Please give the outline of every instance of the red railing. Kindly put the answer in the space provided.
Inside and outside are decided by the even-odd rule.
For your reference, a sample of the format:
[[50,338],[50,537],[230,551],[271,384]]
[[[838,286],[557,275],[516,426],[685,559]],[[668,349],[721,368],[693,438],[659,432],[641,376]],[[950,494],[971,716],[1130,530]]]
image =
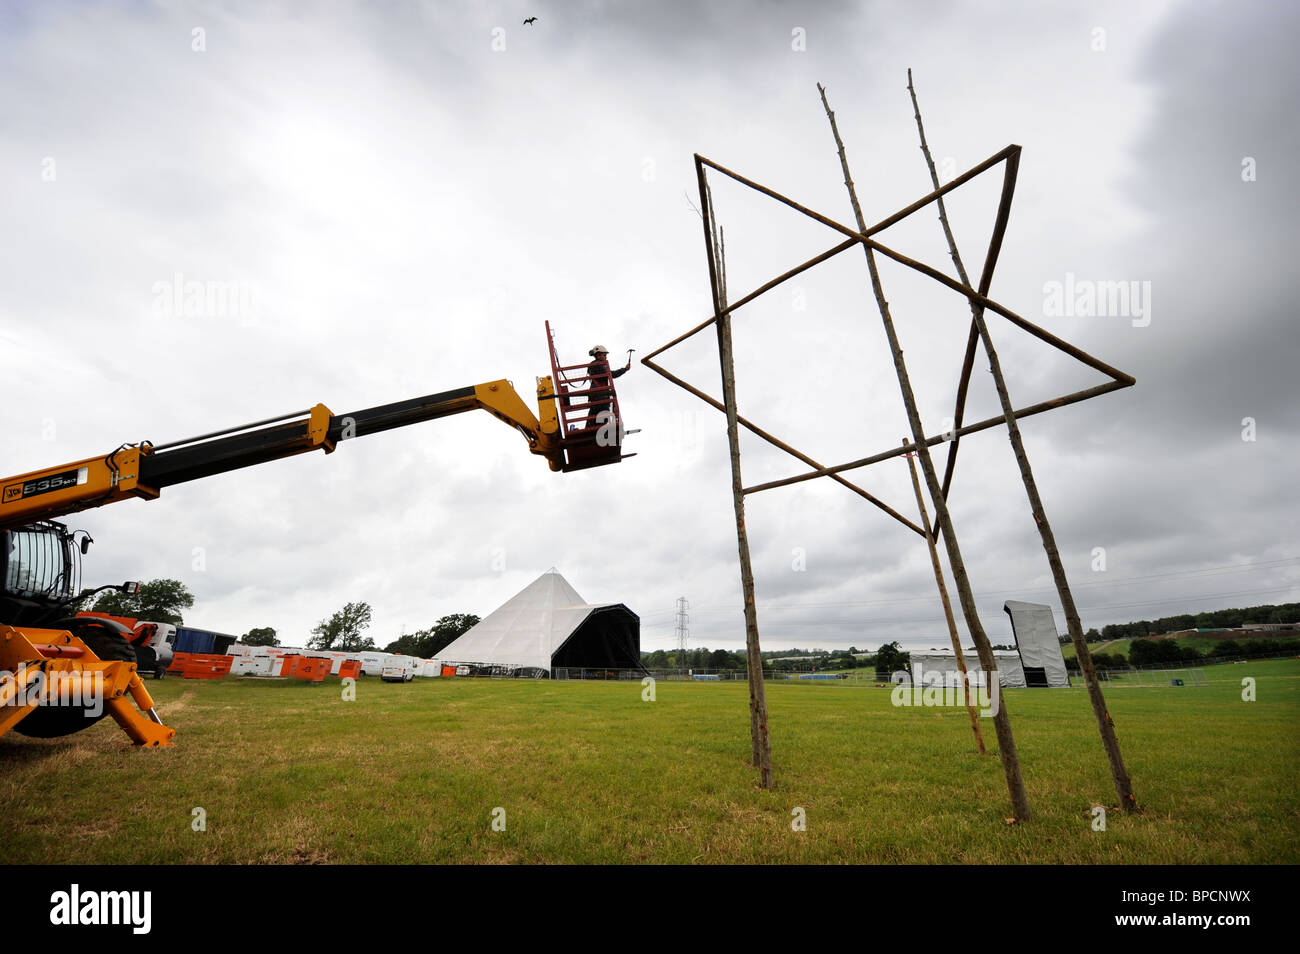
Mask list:
[[546,325],[555,396],[560,426],[560,443],[566,454],[566,472],[621,461],[622,419],[612,375],[606,362],[606,372],[592,375],[591,368],[596,359],[583,364],[560,365],[553,332],[548,321]]

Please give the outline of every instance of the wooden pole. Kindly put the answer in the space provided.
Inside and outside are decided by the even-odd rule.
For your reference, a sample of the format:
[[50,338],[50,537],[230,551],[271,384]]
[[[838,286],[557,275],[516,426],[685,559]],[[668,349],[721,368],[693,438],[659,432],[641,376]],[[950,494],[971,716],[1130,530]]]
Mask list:
[[[958,667],[961,674],[969,717],[979,755],[987,754],[973,696],[974,688],[967,675],[967,669],[943,573],[916,469],[914,454],[907,457],[911,479],[943,608]],[[903,444],[910,443],[904,437]]]
[[[995,658],[979,617],[973,594],[946,504],[943,498],[918,411],[900,346],[885,297],[871,246],[864,244],[873,290],[894,361],[895,369],[914,442],[944,540],[963,612],[988,680],[999,679]],[[994,722],[999,744],[999,752],[1015,819],[1023,822],[1031,816],[1004,694],[1000,694]],[[823,87],[817,84],[834,135],[851,202],[860,231],[866,231],[866,226],[851,178],[845,150]]]
[[[1138,809],[1131,782],[1120,751],[1113,721],[1109,714],[1054,537],[1026,454],[1013,407],[984,316],[984,308],[971,301],[972,316],[990,364],[990,368],[1006,421],[1008,434],[1059,596],[1108,760],[1117,795],[1124,810],[1129,813]],[[935,189],[939,188],[937,172],[926,140],[910,68],[908,82],[921,144]],[[956,245],[941,195],[938,199],[939,216],[961,283],[970,284]],[[981,295],[987,295],[990,275],[987,266],[979,290]],[[1014,177],[1016,167],[1009,159],[1006,174]]]
[[706,184],[703,167],[697,164],[697,175],[702,205],[706,211],[704,230],[710,270],[711,289],[716,319],[732,478],[732,485],[746,629],[747,665],[751,721],[751,762],[760,771],[760,788],[774,788],[768,721],[756,609],[753,573],[745,519],[743,485],[740,464],[739,432],[730,313],[726,310],[725,265],[721,235],[716,233],[717,227],[710,192]]

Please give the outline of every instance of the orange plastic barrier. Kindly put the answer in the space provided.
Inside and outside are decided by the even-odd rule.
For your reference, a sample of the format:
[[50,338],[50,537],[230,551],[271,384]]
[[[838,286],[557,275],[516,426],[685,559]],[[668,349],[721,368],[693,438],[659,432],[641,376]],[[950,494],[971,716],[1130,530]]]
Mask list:
[[235,657],[227,655],[205,654],[175,654],[186,657],[182,660],[182,678],[189,679],[220,679],[229,674]]
[[442,677],[454,677],[456,674],[456,666],[443,665],[441,668],[441,673]]
[[347,660],[340,665],[339,678],[359,678],[361,675],[361,668],[362,664],[360,660]]
[[296,679],[313,682],[322,682],[332,667],[332,660],[299,656],[294,658],[298,661],[293,668],[292,676]]

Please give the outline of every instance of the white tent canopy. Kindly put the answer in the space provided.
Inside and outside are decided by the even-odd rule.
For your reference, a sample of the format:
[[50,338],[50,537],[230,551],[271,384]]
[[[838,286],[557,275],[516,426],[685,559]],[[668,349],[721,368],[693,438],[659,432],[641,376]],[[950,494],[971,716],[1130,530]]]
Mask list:
[[[909,652],[912,679],[917,679],[919,663],[921,676],[938,673],[955,678],[960,672],[955,654],[950,650],[939,650],[919,651],[914,650]],[[1021,688],[1026,686],[1020,655],[1013,651],[993,651],[998,668],[1000,688]],[[985,681],[977,654],[973,651],[963,654],[974,685],[985,686]]]
[[439,661],[530,669],[549,670],[555,665],[625,668],[639,667],[639,618],[622,604],[588,604],[555,568],[550,569],[438,653]]

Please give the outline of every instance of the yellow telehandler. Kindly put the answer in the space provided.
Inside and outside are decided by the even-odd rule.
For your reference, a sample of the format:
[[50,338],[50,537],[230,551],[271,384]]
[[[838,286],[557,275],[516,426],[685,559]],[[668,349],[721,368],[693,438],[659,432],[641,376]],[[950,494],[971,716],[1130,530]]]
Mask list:
[[130,632],[112,619],[75,616],[75,604],[104,589],[138,592],[139,583],[122,583],[85,591],[80,589],[80,560],[92,541],[84,531],[71,532],[54,518],[130,498],[154,499],[170,486],[319,449],[330,454],[345,440],[477,409],[484,410],[521,432],[532,453],[546,458],[552,471],[567,472],[621,462],[624,430],[612,376],[605,365],[560,365],[550,325],[546,324],[552,374],[537,378],[537,417],[505,379],[337,415],[324,405],[166,444],[124,444],[107,454],[0,480],[0,738],[11,729],[28,736],[46,738],[72,734],[110,714],[137,746],[171,746],[175,731],[163,725],[139,674]]

